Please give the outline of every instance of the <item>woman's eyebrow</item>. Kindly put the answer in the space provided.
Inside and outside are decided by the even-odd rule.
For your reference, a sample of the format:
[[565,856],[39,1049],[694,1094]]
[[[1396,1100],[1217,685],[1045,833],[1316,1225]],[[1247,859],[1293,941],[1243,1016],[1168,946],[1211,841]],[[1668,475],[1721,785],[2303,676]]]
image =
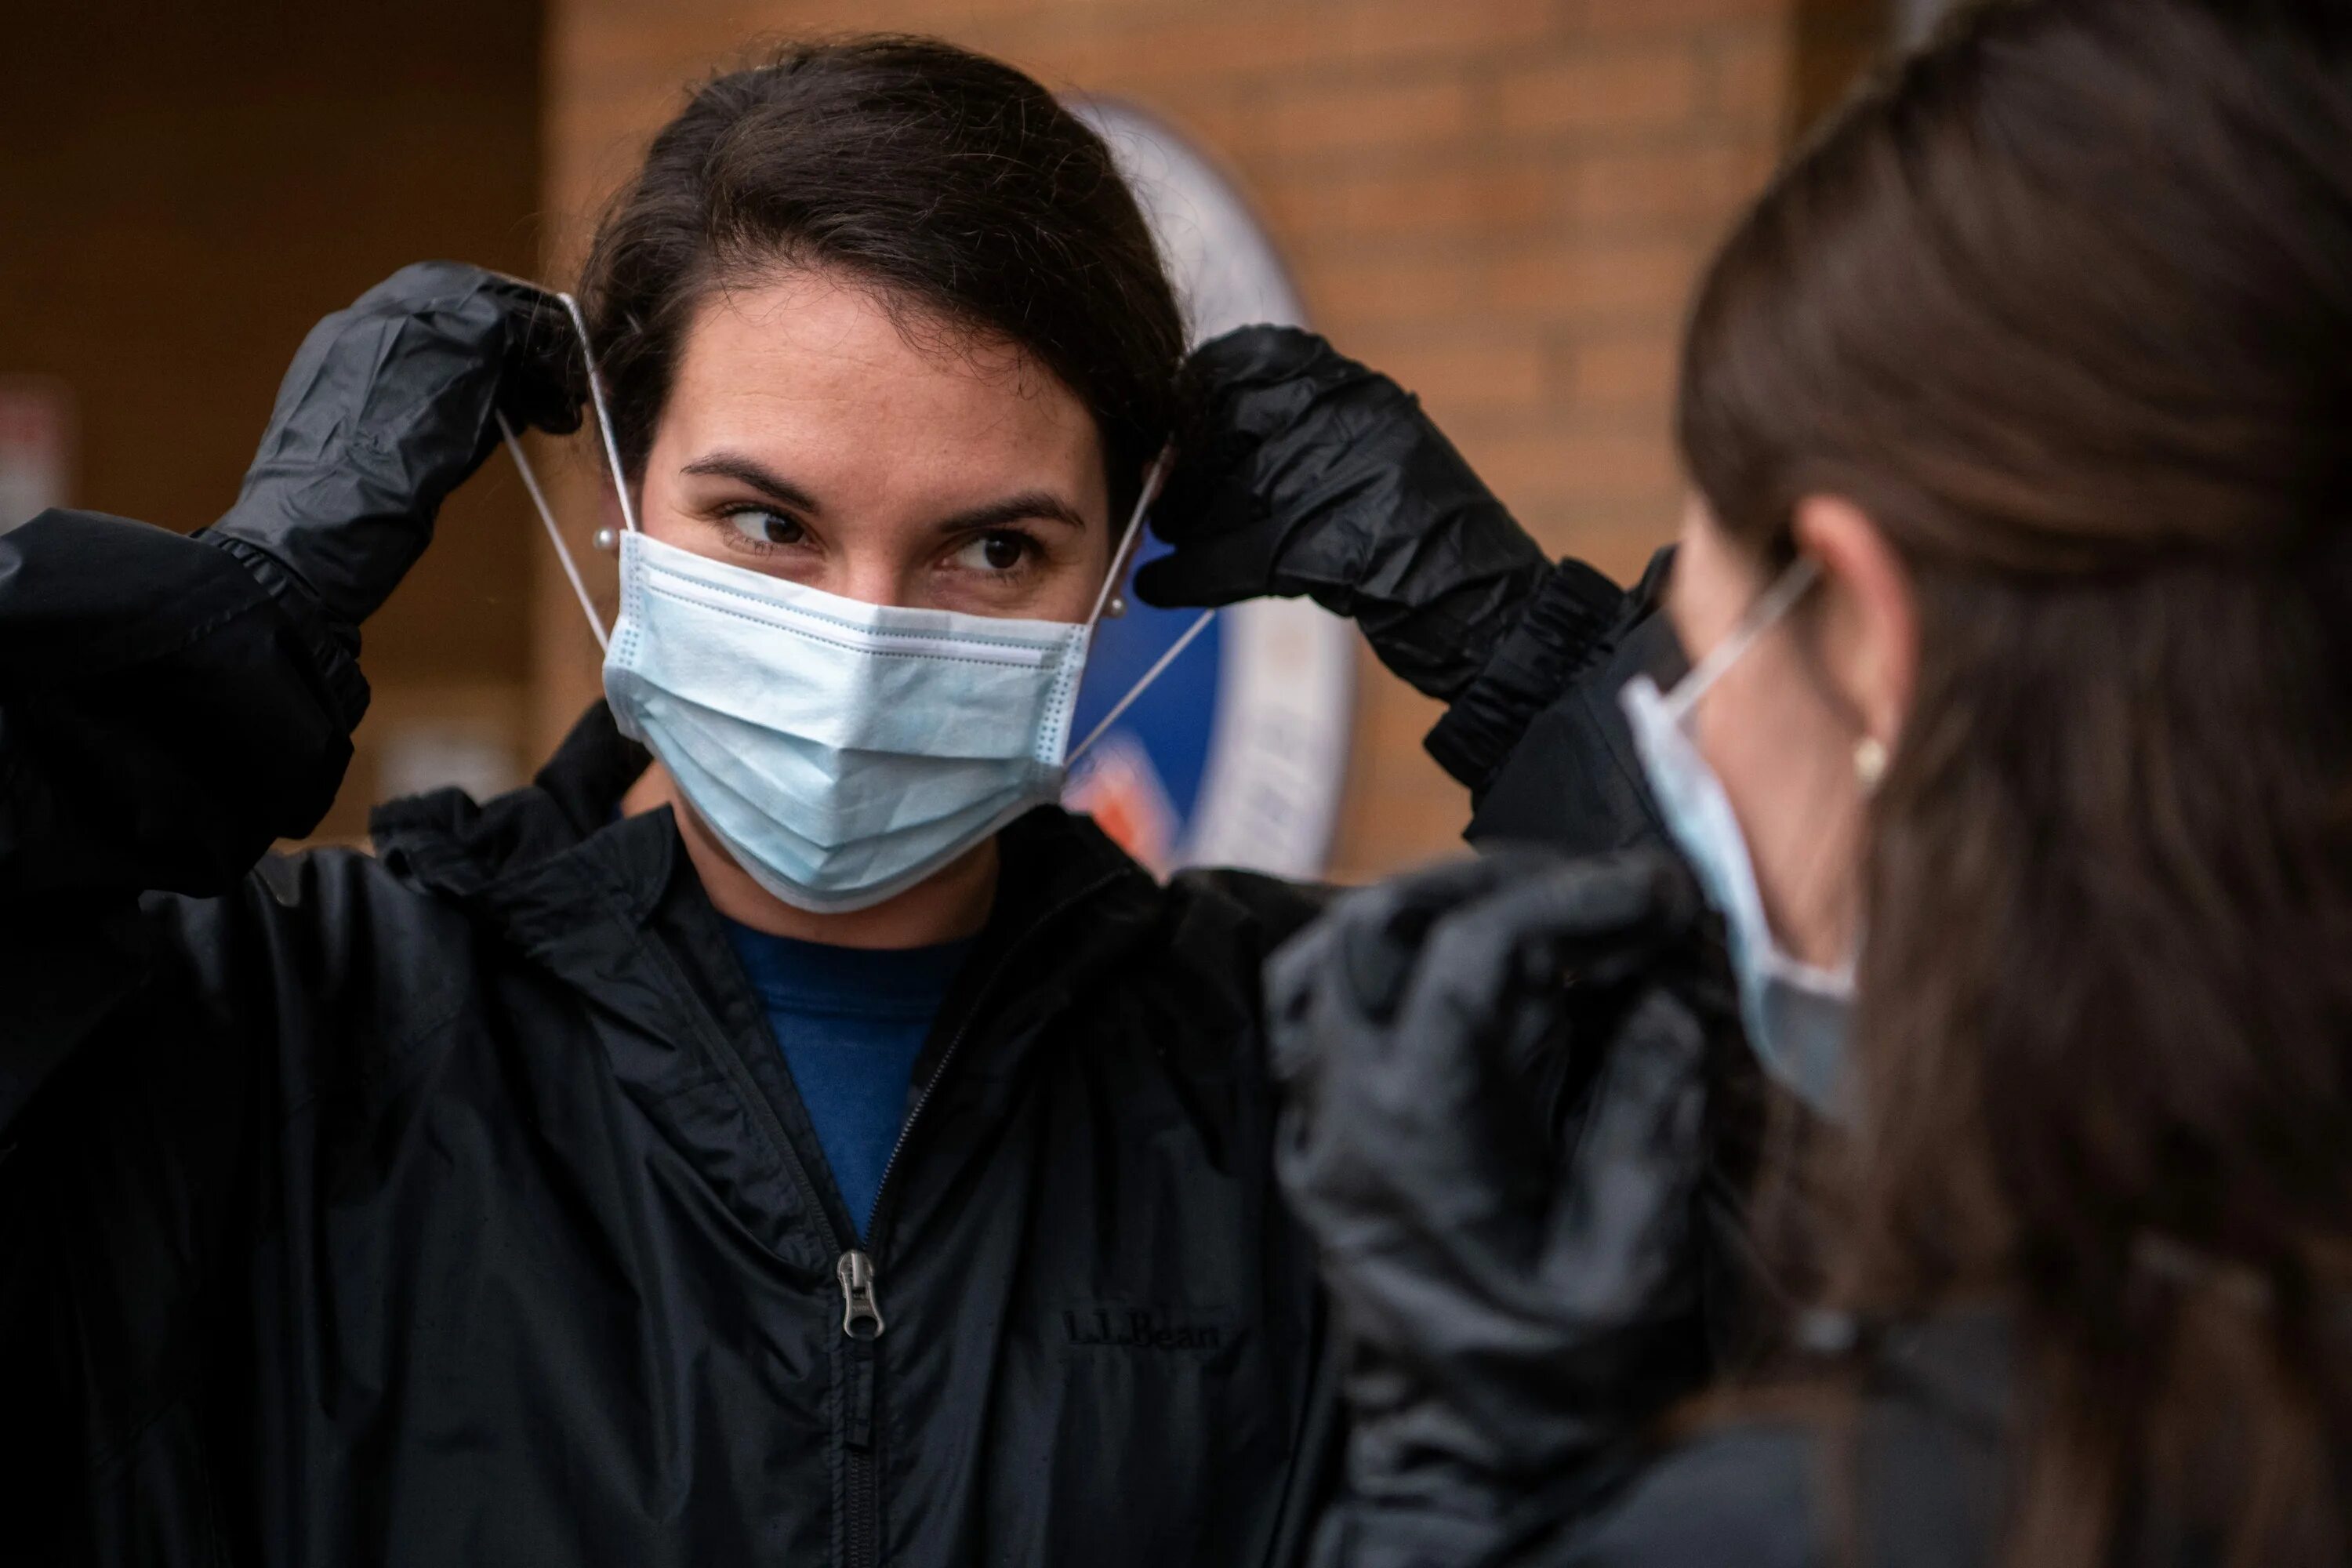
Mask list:
[[1084,516],[1067,501],[1048,491],[1038,489],[1021,492],[987,504],[957,512],[940,520],[937,530],[943,533],[967,533],[980,531],[1019,521],[1038,520],[1058,522],[1079,531],[1087,527]]
[[702,456],[682,466],[681,473],[733,479],[761,493],[766,498],[811,516],[821,516],[824,510],[809,493],[749,458],[724,450]]

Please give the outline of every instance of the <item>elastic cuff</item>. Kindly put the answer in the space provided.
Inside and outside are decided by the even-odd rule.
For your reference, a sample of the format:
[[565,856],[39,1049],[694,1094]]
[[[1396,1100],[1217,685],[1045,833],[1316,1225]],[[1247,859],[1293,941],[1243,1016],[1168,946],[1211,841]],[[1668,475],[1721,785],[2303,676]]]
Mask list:
[[1425,750],[1455,779],[1481,794],[1519,741],[1530,721],[1562,692],[1573,678],[1601,656],[1625,602],[1625,593],[1601,573],[1573,558],[1558,562],[1480,671],[1424,739]]
[[233,556],[262,585],[287,617],[310,656],[333,711],[347,734],[354,731],[370,704],[371,689],[357,662],[360,637],[357,628],[341,625],[331,617],[309,584],[269,552],[235,536],[205,529],[194,537]]

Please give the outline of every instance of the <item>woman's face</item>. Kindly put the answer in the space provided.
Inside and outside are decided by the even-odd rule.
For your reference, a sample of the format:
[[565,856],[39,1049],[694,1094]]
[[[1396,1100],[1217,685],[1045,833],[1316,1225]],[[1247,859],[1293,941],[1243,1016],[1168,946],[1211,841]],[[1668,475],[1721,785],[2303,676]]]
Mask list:
[[[1914,648],[1910,595],[1899,564],[1869,520],[1848,503],[1822,497],[1799,508],[1798,546],[1816,564],[1821,577],[1791,610],[1754,641],[1698,700],[1691,714],[1696,742],[1725,789],[1741,826],[1768,916],[1785,948],[1801,960],[1829,967],[1850,956],[1856,938],[1870,753],[1892,749],[1908,698]],[[1694,665],[1733,633],[1769,584],[1769,574],[1723,531],[1701,500],[1693,498],[1686,509],[1667,606],[1678,636]]]
[[838,271],[791,268],[764,281],[712,292],[688,330],[640,483],[638,513],[646,533],[667,544],[866,603],[1067,622],[1086,620],[1104,581],[1114,546],[1101,445],[1093,417],[1066,386],[1025,352],[917,315],[904,331],[875,292]]

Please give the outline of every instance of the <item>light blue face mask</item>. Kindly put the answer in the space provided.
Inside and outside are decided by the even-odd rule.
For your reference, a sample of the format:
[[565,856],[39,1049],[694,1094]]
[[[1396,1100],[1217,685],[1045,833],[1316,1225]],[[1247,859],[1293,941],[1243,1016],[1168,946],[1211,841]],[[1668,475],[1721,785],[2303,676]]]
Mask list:
[[605,646],[604,689],[619,728],[658,756],[694,810],[757,884],[790,906],[824,914],[868,908],[923,881],[1029,808],[1060,798],[1067,760],[1093,742],[1213,617],[1202,616],[1075,750],[1068,735],[1089,644],[1166,468],[1155,464],[1113,556],[1113,567],[1083,624],[1000,618],[850,600],[660,542],[638,529],[591,358],[591,389],[626,527],[620,538],[621,615],[607,637],[519,445],[515,454],[593,627]]
[[1646,675],[1629,681],[1620,695],[1647,781],[1672,836],[1693,866],[1711,904],[1722,914],[1747,1036],[1765,1069],[1822,1115],[1835,1116],[1840,1100],[1854,990],[1854,963],[1830,969],[1799,961],[1780,945],[1767,918],[1746,842],[1727,793],[1692,739],[1688,720],[1697,700],[1813,584],[1818,568],[1802,559],[1788,569],[1757,602],[1734,631],[1666,694]]

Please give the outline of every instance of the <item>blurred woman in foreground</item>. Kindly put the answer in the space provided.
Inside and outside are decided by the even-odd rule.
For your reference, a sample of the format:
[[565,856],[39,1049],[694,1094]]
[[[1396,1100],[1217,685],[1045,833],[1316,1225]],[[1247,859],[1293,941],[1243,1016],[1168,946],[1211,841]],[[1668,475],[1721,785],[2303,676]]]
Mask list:
[[[2352,1397],[2352,7],[2310,0],[2045,0],[1979,10],[1802,153],[1731,237],[1705,280],[1686,342],[1679,435],[1695,487],[1670,605],[1695,671],[1675,689],[1629,695],[1647,774],[1724,929],[1745,1026],[1760,1061],[1825,1115],[1773,1158],[1813,1198],[1800,1354],[1658,1432],[1679,1387],[1654,1350],[1702,1291],[1696,1167],[1716,1123],[1701,1031],[1649,1031],[1650,1050],[1608,1054],[1611,1018],[1673,1014],[1707,988],[1689,883],[1650,860],[1457,870],[1358,901],[1276,963],[1285,1057],[1298,1095],[1285,1167],[1360,1342],[1350,1500],[1326,1522],[1326,1556],[1355,1561],[2325,1563],[2346,1561]],[[1519,1110],[1531,1074],[1588,1081],[1575,1138],[1547,1142]]]

